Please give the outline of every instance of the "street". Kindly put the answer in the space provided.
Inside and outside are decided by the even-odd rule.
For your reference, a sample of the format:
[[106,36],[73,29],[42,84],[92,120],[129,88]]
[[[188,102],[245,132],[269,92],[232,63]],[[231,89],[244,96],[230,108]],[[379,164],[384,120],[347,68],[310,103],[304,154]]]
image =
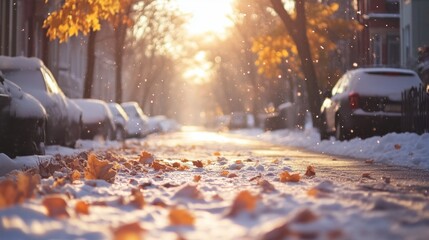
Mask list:
[[[63,156],[60,161],[64,166],[52,172],[50,178],[42,179],[34,199],[0,210],[0,230],[5,239],[72,239],[79,238],[102,239],[109,238],[122,239],[126,236],[150,239],[303,239],[425,239],[429,222],[429,172],[425,171],[377,164],[367,159],[351,159],[308,152],[302,149],[279,146],[248,137],[227,133],[210,132],[203,129],[187,127],[183,131],[150,136],[142,140],[130,139],[115,148],[94,149],[98,160],[93,160],[88,152],[72,157]],[[55,202],[62,198],[63,205],[50,202],[53,197]],[[86,211],[78,210],[83,201],[86,207]],[[299,173],[299,178],[289,177],[289,174]],[[72,177],[75,170],[81,173],[78,177]],[[110,169],[105,167],[107,162],[111,163]],[[307,171],[310,165],[315,168],[311,171]]]

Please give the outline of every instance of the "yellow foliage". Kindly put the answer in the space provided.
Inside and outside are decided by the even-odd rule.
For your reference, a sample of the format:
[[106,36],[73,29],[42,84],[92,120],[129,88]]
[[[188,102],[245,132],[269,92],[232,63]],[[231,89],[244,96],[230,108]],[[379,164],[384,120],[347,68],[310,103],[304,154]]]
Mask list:
[[[67,41],[69,37],[76,36],[81,32],[85,35],[92,31],[97,31],[101,29],[100,21],[105,20],[115,26],[121,23],[128,24],[132,24],[132,21],[127,16],[126,10],[131,3],[131,0],[66,0],[59,10],[50,13],[43,23],[43,28],[47,28],[47,35],[51,40],[58,39],[62,42]],[[49,1],[45,0],[45,4]]]
[[[312,53],[313,61],[320,63],[316,65],[316,72],[322,80],[326,74],[326,65],[329,61],[328,57],[328,53],[336,49],[335,41],[339,39],[350,37],[355,30],[360,30],[361,26],[355,21],[350,21],[332,16],[339,10],[339,4],[335,3],[328,5],[317,3],[306,3],[307,27],[307,34]],[[287,31],[276,32],[253,39],[252,52],[256,53],[258,57],[254,64],[258,67],[258,73],[264,75],[269,78],[277,77],[281,73],[280,64],[287,59],[288,66],[290,70],[296,73],[301,73],[300,68],[300,61],[296,45]],[[296,17],[292,15],[293,20]]]

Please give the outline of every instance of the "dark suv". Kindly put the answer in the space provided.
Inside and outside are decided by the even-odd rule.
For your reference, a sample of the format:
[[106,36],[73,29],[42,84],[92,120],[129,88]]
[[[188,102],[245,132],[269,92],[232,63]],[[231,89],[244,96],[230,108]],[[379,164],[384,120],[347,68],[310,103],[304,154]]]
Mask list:
[[332,90],[326,93],[325,99],[321,107],[321,112],[324,122],[324,126],[321,130],[321,139],[328,139],[332,134],[339,140],[347,140],[356,137],[366,138],[376,135],[382,135],[391,132],[400,132],[401,104],[401,93],[408,88],[420,86],[421,81],[417,74],[413,71],[404,69],[388,68],[360,68],[346,72],[338,81]]
[[10,157],[14,157],[18,155],[31,155],[36,154],[43,155],[45,152],[45,136],[46,112],[40,102],[30,95],[24,92],[15,84],[4,78],[0,71],[0,152],[4,153]]

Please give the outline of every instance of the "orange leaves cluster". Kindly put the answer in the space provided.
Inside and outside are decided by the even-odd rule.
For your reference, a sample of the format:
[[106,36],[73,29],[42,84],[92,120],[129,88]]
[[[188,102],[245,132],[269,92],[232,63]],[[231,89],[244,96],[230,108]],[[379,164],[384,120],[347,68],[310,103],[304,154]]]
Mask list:
[[116,175],[116,170],[112,168],[114,165],[104,160],[99,160],[96,155],[92,153],[88,155],[88,159],[87,166],[85,169],[84,175],[86,180],[100,179],[104,180],[110,183],[113,183]]
[[27,199],[33,197],[34,192],[41,179],[40,175],[36,174],[34,175],[27,173],[19,172],[16,176],[16,181],[9,179],[4,180],[0,182],[0,209],[24,202],[26,198]]
[[112,25],[116,25],[119,23],[131,24],[132,22],[126,15],[126,9],[128,9],[132,1],[128,0],[94,0],[90,1],[72,0],[66,0],[59,10],[50,13],[43,23],[43,28],[47,28],[47,36],[49,36],[50,40],[58,39],[62,42],[67,41],[69,37],[76,36],[81,32],[85,35],[92,31],[97,31],[101,29],[100,20],[108,20]]
[[174,226],[183,225],[187,226],[191,226],[194,225],[195,221],[195,218],[190,212],[185,209],[176,208],[172,208],[174,209],[171,209],[168,216],[170,221],[170,224]]
[[301,177],[299,173],[290,173],[286,171],[283,172],[279,174],[279,178],[281,182],[299,182]]
[[232,217],[236,216],[237,215],[242,212],[246,212],[251,213],[255,210],[258,199],[258,197],[253,195],[249,192],[249,191],[245,190],[237,194],[237,195],[234,200],[231,208],[227,216]]

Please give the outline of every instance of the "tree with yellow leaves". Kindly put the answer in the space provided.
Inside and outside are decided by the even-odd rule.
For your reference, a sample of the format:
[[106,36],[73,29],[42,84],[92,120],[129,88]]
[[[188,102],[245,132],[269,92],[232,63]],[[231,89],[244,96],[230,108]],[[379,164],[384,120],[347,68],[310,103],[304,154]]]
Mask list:
[[[129,17],[132,3],[136,0],[65,0],[60,9],[49,14],[45,20],[43,27],[47,29],[47,34],[50,40],[58,39],[61,43],[66,41],[73,36],[77,36],[80,32],[85,35],[89,34],[88,43],[88,48],[87,69],[84,86],[84,98],[90,98],[93,82],[93,76],[95,61],[95,43],[96,31],[100,30],[101,26],[100,22],[104,20],[108,22],[118,29],[122,29],[123,25],[131,25],[132,21]],[[120,76],[121,68],[121,59],[117,59],[117,88],[117,92],[121,93],[121,80]],[[126,31],[118,31],[118,35],[124,36]],[[122,51],[122,48],[118,48],[117,51]],[[122,57],[122,53],[117,54]],[[48,0],[44,1],[48,4]]]
[[273,8],[280,18],[285,28],[281,29],[277,29],[270,34],[255,39],[252,49],[252,51],[258,54],[258,59],[256,63],[259,73],[271,77],[277,76],[283,74],[281,68],[287,58],[288,68],[295,72],[301,72],[300,77],[305,80],[305,85],[307,90],[309,107],[312,114],[313,125],[318,129],[321,123],[319,116],[319,111],[321,103],[320,91],[319,87],[321,83],[318,79],[326,73],[326,65],[328,62],[329,53],[336,49],[336,40],[343,38],[347,38],[354,30],[359,29],[359,25],[355,22],[347,21],[349,20],[333,17],[338,9],[338,3],[327,5],[314,1],[306,1],[304,0],[294,1],[294,11],[290,13],[286,10],[282,0],[270,0]]

